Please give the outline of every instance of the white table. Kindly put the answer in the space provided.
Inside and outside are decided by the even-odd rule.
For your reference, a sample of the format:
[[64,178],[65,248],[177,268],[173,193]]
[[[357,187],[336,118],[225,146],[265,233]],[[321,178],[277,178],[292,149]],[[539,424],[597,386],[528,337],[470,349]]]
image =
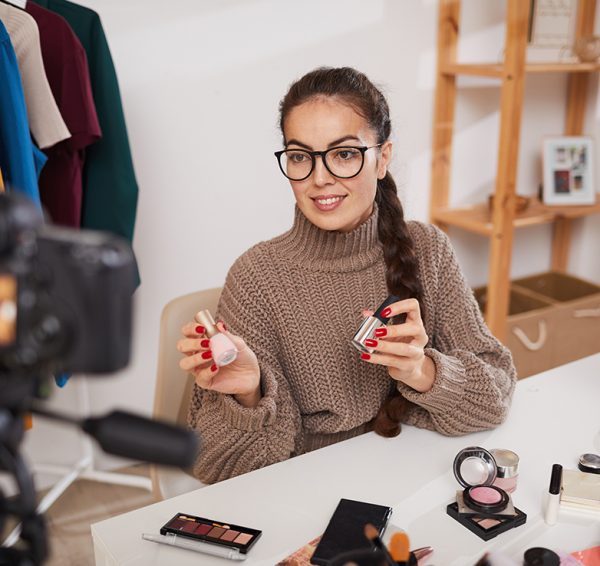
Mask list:
[[[561,511],[558,524],[551,528],[543,522],[542,507],[548,487],[552,463],[560,463],[566,468],[576,468],[579,454],[600,450],[597,445],[600,432],[600,358],[598,354],[518,382],[511,411],[507,421],[497,429],[456,438],[448,438],[432,432],[405,426],[400,437],[385,439],[371,433],[217,484],[94,524],[92,530],[97,565],[232,565],[231,561],[141,540],[141,532],[155,532],[178,511],[263,530],[263,535],[250,552],[245,565],[271,566],[322,532],[339,499],[343,497],[394,506],[389,531],[398,526],[408,532],[412,547],[433,546],[434,553],[428,563],[439,566],[472,565],[487,550],[500,550],[516,558],[532,546],[544,546],[557,550],[573,551],[600,544],[600,515]],[[528,514],[526,524],[485,542],[447,515],[445,509],[459,487],[452,473],[452,462],[459,449],[470,445],[511,449],[520,456],[518,489],[513,495],[514,504]]]

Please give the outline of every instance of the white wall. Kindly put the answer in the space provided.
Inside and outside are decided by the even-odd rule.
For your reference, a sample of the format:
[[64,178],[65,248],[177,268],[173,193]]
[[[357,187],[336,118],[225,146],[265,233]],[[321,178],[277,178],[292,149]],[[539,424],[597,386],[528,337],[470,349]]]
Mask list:
[[[276,235],[290,227],[294,202],[288,185],[278,170],[272,152],[282,146],[276,126],[278,103],[291,81],[318,65],[350,65],[362,70],[383,87],[392,108],[396,149],[394,168],[408,217],[426,221],[428,208],[437,8],[436,0],[171,0],[80,0],[100,13],[118,73],[140,190],[135,245],[143,283],[138,291],[133,360],[129,368],[114,378],[90,380],[92,409],[98,414],[117,406],[148,413],[152,406],[159,319],[162,306],[174,296],[221,284],[232,261],[253,243]],[[486,81],[466,81],[458,97],[456,141],[452,201],[457,204],[484,200],[494,185],[497,144],[499,88]],[[541,135],[562,132],[565,78],[549,74],[527,78],[518,193],[534,195],[539,177],[538,157]],[[501,53],[503,4],[467,0],[463,9],[466,40],[460,47],[464,60]],[[600,237],[600,224],[598,216],[581,221],[575,230],[570,266],[572,272],[600,283],[600,264],[597,248]],[[516,233],[513,276],[546,270],[550,255],[550,227],[541,226]],[[37,422],[26,443],[32,460],[74,461],[78,449],[72,435]],[[454,241],[469,281],[476,286],[487,278],[487,239],[453,230]],[[56,393],[52,403],[76,411],[76,384]],[[592,95],[587,132],[598,134],[598,104]],[[99,464],[108,468],[118,461],[100,455]]]

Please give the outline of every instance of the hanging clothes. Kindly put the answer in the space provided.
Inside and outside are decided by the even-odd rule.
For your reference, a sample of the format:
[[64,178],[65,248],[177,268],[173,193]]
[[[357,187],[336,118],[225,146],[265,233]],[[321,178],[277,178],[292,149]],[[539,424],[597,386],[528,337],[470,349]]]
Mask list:
[[5,26],[16,54],[24,92],[30,129],[37,144],[42,149],[50,147],[70,137],[70,133],[63,120],[52,94],[43,66],[38,28],[33,18],[24,11],[8,4],[0,3],[0,19]]
[[4,177],[4,181],[7,189],[25,193],[40,207],[40,201],[38,187],[38,171],[44,163],[46,158],[35,146],[31,138],[23,89],[16,56],[10,37],[4,24],[0,21],[0,164]]
[[37,4],[64,17],[80,40],[86,52],[87,56],[93,95],[102,133],[102,139],[89,148],[86,154],[84,173],[82,227],[107,230],[132,240],[136,213],[138,189],[129,144],[116,73],[100,18],[94,11],[66,0],[36,0]]
[[71,134],[70,138],[46,150],[48,160],[40,176],[39,182],[41,199],[54,224],[79,228],[81,224],[82,200],[83,190],[82,185],[85,150],[102,137],[92,93],[86,54],[80,41],[64,18],[32,2],[28,2],[25,9],[36,21],[40,35],[42,56],[45,70],[52,92],[62,116]]

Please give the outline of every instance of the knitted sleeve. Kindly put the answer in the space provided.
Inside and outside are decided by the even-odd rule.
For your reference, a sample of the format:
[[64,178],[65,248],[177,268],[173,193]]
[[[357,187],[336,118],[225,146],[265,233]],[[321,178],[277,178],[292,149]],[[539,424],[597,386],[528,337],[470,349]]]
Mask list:
[[486,325],[474,296],[461,271],[456,256],[447,236],[436,227],[419,224],[415,236],[417,249],[421,248],[420,275],[428,289],[425,305],[430,340],[425,352],[435,363],[436,375],[432,389],[424,393],[419,393],[402,383],[398,383],[399,392],[413,404],[407,412],[405,422],[421,427],[435,430],[446,435],[460,435],[491,428],[502,423],[508,414],[516,379],[516,373],[510,351],[493,336]]
[[233,396],[204,390],[195,385],[187,422],[199,434],[201,444],[199,456],[194,467],[194,473],[202,482],[213,483],[287,459],[292,455],[301,424],[298,408],[292,396],[278,357],[278,341],[269,324],[269,309],[261,289],[261,282],[266,281],[265,271],[258,269],[251,250],[237,260],[227,276],[218,309],[218,317],[226,323],[229,331],[242,337],[257,356],[260,365],[262,398],[256,408],[246,408],[239,404]]

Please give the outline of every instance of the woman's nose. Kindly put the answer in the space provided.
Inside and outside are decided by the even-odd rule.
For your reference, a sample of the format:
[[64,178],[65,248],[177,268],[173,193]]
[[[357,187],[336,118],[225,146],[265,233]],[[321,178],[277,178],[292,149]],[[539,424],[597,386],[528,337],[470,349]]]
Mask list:
[[317,186],[323,186],[334,183],[335,179],[325,166],[323,159],[320,155],[315,160],[315,165],[313,173],[314,177],[314,181]]

